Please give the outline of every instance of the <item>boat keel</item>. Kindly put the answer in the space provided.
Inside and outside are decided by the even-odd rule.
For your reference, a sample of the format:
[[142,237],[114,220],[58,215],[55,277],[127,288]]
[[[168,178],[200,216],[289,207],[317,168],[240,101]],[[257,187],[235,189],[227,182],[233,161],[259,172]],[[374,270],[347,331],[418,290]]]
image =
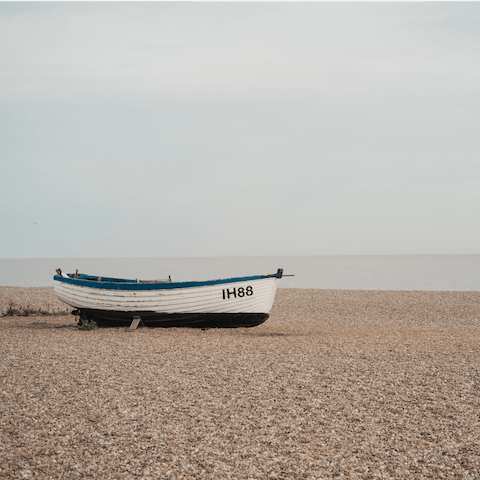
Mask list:
[[200,328],[228,328],[253,327],[262,324],[268,319],[269,314],[265,313],[180,313],[173,314],[152,312],[150,311],[140,312],[123,312],[89,309],[80,309],[80,311],[86,319],[93,320],[100,326],[131,326],[134,319],[140,317],[143,324],[148,327],[177,327]]

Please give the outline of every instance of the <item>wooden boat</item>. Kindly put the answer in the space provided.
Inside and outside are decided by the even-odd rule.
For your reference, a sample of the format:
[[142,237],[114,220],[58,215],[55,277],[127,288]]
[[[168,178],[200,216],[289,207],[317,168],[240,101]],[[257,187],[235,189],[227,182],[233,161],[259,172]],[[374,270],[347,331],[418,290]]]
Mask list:
[[57,297],[64,302],[78,310],[76,312],[84,320],[94,320],[99,324],[109,324],[128,325],[138,318],[147,326],[229,327],[251,327],[261,324],[269,317],[278,284],[283,275],[283,269],[278,269],[276,274],[223,279],[207,281],[173,282],[170,277],[166,280],[141,281],[129,279],[109,278],[76,273],[67,275],[57,268],[57,273],[54,277],[54,290]]

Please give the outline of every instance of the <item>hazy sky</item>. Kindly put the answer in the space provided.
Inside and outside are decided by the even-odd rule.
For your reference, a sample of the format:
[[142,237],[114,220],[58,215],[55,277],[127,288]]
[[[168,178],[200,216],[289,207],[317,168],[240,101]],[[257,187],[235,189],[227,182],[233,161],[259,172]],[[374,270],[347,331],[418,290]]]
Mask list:
[[480,3],[0,3],[0,257],[72,257],[480,253]]

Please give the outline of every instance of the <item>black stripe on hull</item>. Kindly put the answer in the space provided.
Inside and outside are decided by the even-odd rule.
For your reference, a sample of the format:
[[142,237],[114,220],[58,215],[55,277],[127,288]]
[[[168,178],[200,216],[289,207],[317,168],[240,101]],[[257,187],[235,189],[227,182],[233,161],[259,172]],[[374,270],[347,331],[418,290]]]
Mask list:
[[86,318],[94,320],[100,326],[128,326],[132,321],[134,316],[139,316],[145,326],[152,327],[178,327],[201,328],[228,328],[253,327],[264,323],[268,318],[270,314],[262,313],[179,313],[175,314],[151,312],[152,311],[134,312],[128,312],[110,311],[91,309],[80,309],[80,311]]

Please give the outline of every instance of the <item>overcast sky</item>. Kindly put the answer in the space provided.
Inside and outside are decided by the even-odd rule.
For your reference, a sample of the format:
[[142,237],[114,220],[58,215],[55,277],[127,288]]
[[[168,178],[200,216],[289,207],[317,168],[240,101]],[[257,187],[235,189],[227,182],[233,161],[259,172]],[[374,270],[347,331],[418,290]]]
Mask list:
[[69,257],[480,253],[480,3],[0,3],[0,257]]

